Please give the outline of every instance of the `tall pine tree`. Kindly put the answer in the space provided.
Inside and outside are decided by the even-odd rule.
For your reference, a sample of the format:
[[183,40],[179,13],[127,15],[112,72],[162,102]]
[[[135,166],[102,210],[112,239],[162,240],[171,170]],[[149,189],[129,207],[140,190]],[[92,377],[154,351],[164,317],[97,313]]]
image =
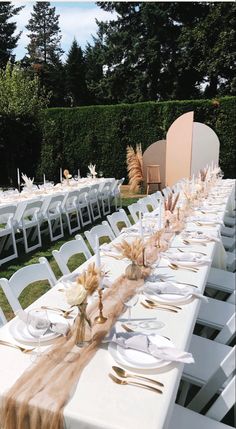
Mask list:
[[22,33],[15,34],[16,26],[15,22],[9,21],[13,17],[19,13],[23,6],[19,7],[15,7],[9,2],[0,2],[0,68],[5,67],[7,63],[12,57],[12,53],[13,49],[17,46],[17,43],[21,34]]
[[70,100],[70,105],[73,106],[84,105],[88,103],[88,92],[86,82],[86,73],[84,56],[81,48],[78,44],[76,40],[74,40],[68,54],[68,57],[65,65],[66,77],[66,87],[67,95]]
[[59,15],[57,15],[55,7],[51,7],[50,2],[36,2],[28,24],[26,27],[29,31],[28,37],[30,38],[30,42],[27,48],[29,56],[28,55],[27,62],[31,64],[33,70],[38,76],[42,85],[45,87],[46,91],[51,93],[50,106],[59,106],[64,105],[65,88],[64,81],[64,69],[60,58],[63,52],[60,45],[61,37],[59,23]]
[[55,11],[55,7],[51,7],[49,2],[36,2],[36,5],[33,6],[33,10],[31,17],[27,26],[26,27],[30,32],[28,36],[30,38],[30,42],[27,48],[31,62],[36,63],[52,64],[59,59],[63,52],[60,46],[61,35],[60,34],[59,19],[59,15],[56,15]]

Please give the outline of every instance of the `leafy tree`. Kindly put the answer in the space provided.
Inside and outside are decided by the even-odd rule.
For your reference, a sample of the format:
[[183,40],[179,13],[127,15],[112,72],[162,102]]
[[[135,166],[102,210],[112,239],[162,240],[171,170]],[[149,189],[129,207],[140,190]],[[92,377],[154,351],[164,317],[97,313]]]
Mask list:
[[55,7],[51,7],[49,2],[36,2],[36,5],[33,6],[33,10],[31,17],[27,26],[26,27],[31,33],[27,36],[30,38],[30,42],[27,48],[31,62],[36,63],[49,63],[54,64],[55,59],[59,59],[63,52],[60,46],[61,35],[60,34],[59,19],[59,15],[55,15]]
[[67,97],[69,97],[71,102],[69,103],[73,106],[83,105],[87,104],[88,98],[88,92],[86,82],[86,77],[85,72],[86,72],[84,56],[81,48],[78,44],[75,38],[70,49],[65,66],[66,76],[66,83]]
[[[103,10],[116,13],[115,19],[108,22],[98,22],[99,29],[96,48],[99,64],[104,65],[105,73],[96,81],[88,80],[88,88],[92,87],[95,95],[107,103],[131,102],[152,100],[198,98],[204,91],[207,96],[215,96],[220,92],[232,94],[236,86],[236,81],[233,77],[235,44],[235,5],[225,3],[193,2],[97,2]],[[91,48],[89,54],[91,59]]]
[[0,2],[0,68],[5,67],[9,59],[12,58],[12,53],[13,49],[17,46],[17,43],[21,34],[19,33],[14,35],[16,28],[16,23],[11,21],[9,22],[13,17],[19,13],[23,6],[19,7],[15,7],[9,2]]
[[59,24],[59,15],[56,15],[55,8],[50,6],[50,2],[37,2],[33,7],[33,11],[31,15],[31,19],[26,27],[30,32],[29,36],[30,42],[27,48],[28,50],[29,57],[24,59],[24,65],[31,64],[31,73],[38,75],[41,84],[47,91],[51,93],[50,106],[63,106],[64,104],[65,91],[64,76],[64,69],[60,58],[63,52],[60,46],[60,42],[61,38]]
[[0,112],[5,114],[19,116],[37,116],[41,109],[47,106],[49,99],[41,89],[40,91],[39,81],[36,75],[32,80],[18,64],[12,65],[8,63],[5,69],[0,69]]

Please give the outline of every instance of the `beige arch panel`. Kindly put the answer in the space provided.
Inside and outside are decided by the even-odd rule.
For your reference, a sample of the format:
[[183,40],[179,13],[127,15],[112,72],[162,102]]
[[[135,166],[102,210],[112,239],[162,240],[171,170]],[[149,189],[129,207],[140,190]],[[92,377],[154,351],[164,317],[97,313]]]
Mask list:
[[189,177],[191,173],[191,165],[192,143],[193,121],[194,111],[183,114],[178,118],[177,118],[170,127],[167,133],[166,156],[166,186],[172,186],[179,180],[184,177]]
[[163,188],[165,185],[165,180],[166,158],[166,140],[160,140],[156,142],[155,142],[148,147],[143,154],[144,179],[145,186],[146,188],[147,170],[147,165],[160,165],[161,185]]
[[191,174],[196,174],[207,165],[211,165],[213,160],[214,164],[219,165],[219,158],[220,142],[218,137],[214,131],[208,126],[202,123],[194,122],[193,125],[192,155],[191,170]]

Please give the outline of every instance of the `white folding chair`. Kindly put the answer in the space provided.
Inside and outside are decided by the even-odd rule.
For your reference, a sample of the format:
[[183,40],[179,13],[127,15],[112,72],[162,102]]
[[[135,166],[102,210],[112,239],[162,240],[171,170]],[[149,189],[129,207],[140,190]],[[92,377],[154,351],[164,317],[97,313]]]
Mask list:
[[212,377],[221,364],[232,349],[228,344],[232,339],[235,334],[234,330],[235,320],[235,313],[228,322],[226,326],[220,331],[214,340],[210,340],[193,334],[192,337],[189,349],[196,361],[192,364],[185,365],[182,377],[184,381],[178,403],[182,405],[185,403],[190,384],[192,384],[201,387],[206,384],[207,380]]
[[[118,236],[119,235],[121,230],[124,226],[126,227],[130,227],[131,225],[130,221],[126,213],[123,209],[120,209],[119,211],[107,216],[107,219],[112,229],[116,236]],[[117,226],[121,224],[121,229]]]
[[235,312],[235,307],[232,303],[228,302],[220,301],[220,300],[208,297],[208,302],[202,302],[199,311],[197,320],[197,324],[203,325],[205,327],[211,329],[203,329],[200,334],[201,335],[208,336],[207,333],[212,334],[212,330],[221,330],[229,321]]
[[15,312],[18,310],[22,309],[21,305],[18,298],[24,289],[29,285],[34,282],[44,280],[48,280],[51,287],[55,285],[57,280],[46,258],[40,257],[38,263],[26,266],[22,268],[15,272],[9,280],[2,278],[0,280],[0,284],[13,311]]
[[111,201],[114,200],[115,206],[115,207],[116,212],[118,208],[122,208],[121,188],[121,187],[124,181],[124,178],[122,178],[120,179],[115,181],[112,186],[111,189]]
[[0,327],[7,323],[7,320],[0,306]]
[[170,187],[166,187],[162,189],[162,192],[165,198],[169,196],[168,195],[172,193],[172,189]]
[[230,294],[226,301],[229,303],[233,304],[235,307],[236,303],[236,290],[234,290],[232,294]]
[[81,223],[83,227],[87,225],[92,223],[92,221],[89,204],[89,187],[84,187],[78,192],[77,207],[79,211],[81,222]]
[[98,196],[99,200],[101,203],[101,205],[103,216],[105,216],[109,214],[111,210],[111,189],[113,182],[111,181],[105,181],[105,182],[101,184],[98,190]]
[[221,236],[222,241],[223,245],[224,246],[226,251],[233,252],[235,251],[236,242],[236,238],[234,236],[233,238],[231,237]]
[[[185,408],[179,405],[175,404],[169,425],[168,424],[168,429],[200,429],[232,429],[232,427],[220,422],[235,404],[236,377],[234,376],[226,386],[215,401],[211,405],[205,415],[200,414],[188,408]],[[201,403],[201,411],[207,403],[204,397]],[[205,394],[205,391],[203,392],[200,391],[202,396]],[[206,389],[209,385],[207,382]],[[211,395],[207,395],[208,398]]]
[[[18,257],[18,254],[16,245],[15,234],[14,221],[13,221],[17,206],[15,205],[9,205],[0,207],[0,265],[13,259]],[[5,248],[7,251],[12,244],[12,254],[8,254],[4,257],[2,256]]]
[[81,228],[80,226],[79,213],[78,215],[77,203],[79,192],[76,190],[72,191],[71,191],[66,194],[61,206],[63,214],[66,216],[67,222],[68,227],[70,235],[77,231]]
[[235,290],[236,278],[236,274],[228,271],[215,268],[211,268],[210,271],[209,275],[207,279],[207,282],[206,286],[217,291],[221,291],[230,294]]
[[98,188],[99,190],[99,185],[97,184],[93,184],[89,189],[88,195],[88,199],[90,210],[91,215],[93,220],[94,221],[100,218],[101,218],[101,214],[99,202],[98,197],[99,193]]
[[[14,219],[17,223],[17,228],[22,231],[25,250],[26,254],[27,253],[36,249],[42,246],[41,233],[40,226],[42,218],[42,200],[32,200],[34,201],[24,202],[20,203],[17,208]],[[32,240],[35,244],[30,245],[30,235],[32,231]]]
[[158,205],[157,201],[153,201],[153,198],[149,195],[145,197],[139,199],[138,202],[142,206],[147,209],[148,212],[155,210],[158,206]]
[[64,194],[56,194],[58,195],[49,196],[44,200],[42,208],[43,218],[43,220],[47,222],[48,224],[49,232],[51,241],[55,241],[63,237],[64,235],[63,225],[62,220],[62,203],[64,199]]
[[221,235],[224,236],[234,238],[236,233],[236,231],[235,227],[233,227],[223,226],[222,224],[221,229]]
[[236,270],[236,256],[235,252],[226,252],[226,262],[227,270],[233,272]]
[[235,229],[236,225],[236,220],[235,216],[229,216],[225,215],[224,218],[224,224],[228,227],[234,227]]
[[164,200],[164,196],[163,196],[161,191],[157,191],[151,194],[152,198],[153,198],[158,201],[158,203]]
[[92,256],[85,242],[81,236],[80,235],[76,235],[76,239],[65,243],[61,246],[59,250],[53,250],[52,253],[63,275],[71,273],[70,272],[70,271],[67,264],[71,256],[82,253],[85,256],[86,260],[90,258]]
[[112,230],[107,221],[103,221],[102,224],[94,226],[90,231],[85,231],[84,233],[90,245],[94,252],[95,252],[96,244],[96,236],[98,237],[98,241],[100,238],[107,237],[110,239],[111,242],[115,237],[115,236]]
[[140,211],[142,214],[147,213],[148,213],[148,209],[144,206],[142,205],[138,202],[137,202],[128,206],[128,209],[132,217],[134,222],[137,223],[139,219],[138,214]]

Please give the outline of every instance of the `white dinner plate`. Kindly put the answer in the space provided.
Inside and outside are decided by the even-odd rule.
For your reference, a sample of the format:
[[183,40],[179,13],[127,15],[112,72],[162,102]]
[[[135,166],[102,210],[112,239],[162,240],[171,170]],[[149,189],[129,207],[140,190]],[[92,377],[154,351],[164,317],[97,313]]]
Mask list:
[[[170,361],[162,360],[155,357],[147,353],[146,353],[132,349],[126,349],[122,347],[115,343],[109,342],[108,350],[116,362],[121,365],[126,366],[130,368],[137,369],[152,369],[161,368],[166,366],[170,364]],[[160,346],[165,346],[174,347],[174,344],[169,340],[161,336],[157,335],[151,335],[152,342]]]
[[[206,257],[197,253],[191,252],[189,252],[186,256],[187,259],[184,259],[184,254],[180,254],[179,257],[175,255],[168,254],[166,255],[168,259],[170,262],[178,265],[184,267],[184,266],[189,267],[196,267],[201,265],[205,263]],[[197,261],[192,261],[188,259],[188,255],[192,255],[196,260]]]
[[[22,320],[17,317],[9,324],[9,330],[12,335],[15,339],[16,340],[23,343],[37,343],[38,339],[34,337],[28,332],[27,325]],[[60,315],[55,312],[51,311],[50,313],[49,309],[47,312],[49,320],[54,323],[58,322],[59,323],[67,323],[65,319]],[[61,334],[56,333],[49,331],[48,330],[40,339],[41,343],[49,341],[54,339],[60,336]]]
[[150,299],[156,301],[161,304],[184,304],[189,302],[192,300],[191,289],[190,287],[189,293],[188,295],[174,294],[167,293],[159,294],[145,293],[145,294],[149,300]]

